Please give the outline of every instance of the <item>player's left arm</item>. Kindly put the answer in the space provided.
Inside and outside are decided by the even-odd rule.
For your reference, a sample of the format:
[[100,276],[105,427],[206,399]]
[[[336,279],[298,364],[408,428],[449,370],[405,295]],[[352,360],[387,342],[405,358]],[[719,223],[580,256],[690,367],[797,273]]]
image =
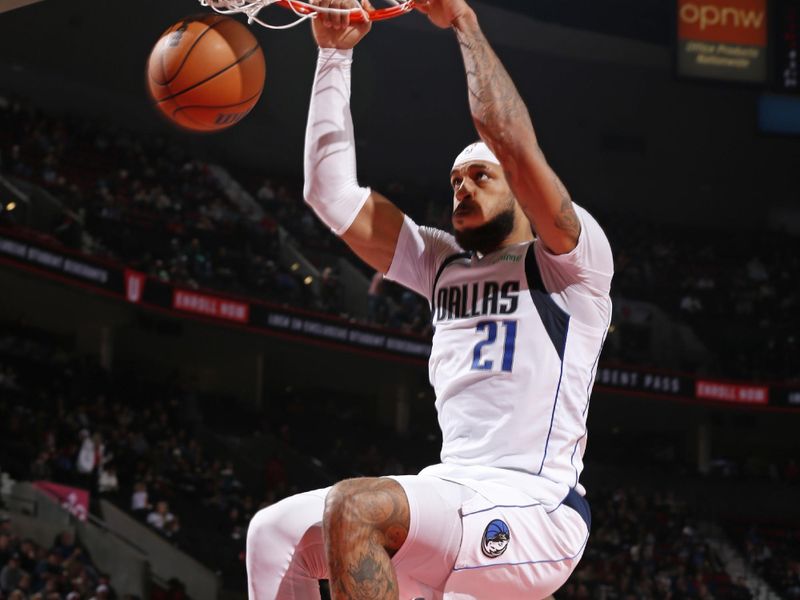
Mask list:
[[530,115],[512,80],[482,32],[474,12],[469,10],[453,23],[465,64],[471,113],[478,133],[499,159],[511,188],[539,237],[552,253],[561,254],[569,252],[576,246],[580,232],[580,225],[568,191],[548,163],[538,143]]
[[482,32],[476,15],[464,0],[422,0],[420,9],[439,27],[451,26],[456,34],[465,65],[472,118],[479,135],[499,159],[511,188],[538,236],[553,254],[564,254],[575,248],[580,234],[581,226],[568,192],[547,161],[538,143],[530,115],[512,80]]

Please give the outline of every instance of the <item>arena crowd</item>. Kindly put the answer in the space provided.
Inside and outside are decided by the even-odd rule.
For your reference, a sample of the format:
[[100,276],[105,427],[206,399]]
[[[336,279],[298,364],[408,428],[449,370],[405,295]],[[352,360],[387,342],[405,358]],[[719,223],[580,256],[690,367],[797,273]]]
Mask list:
[[[237,178],[257,202],[257,207],[233,203],[207,164],[192,157],[164,138],[145,138],[130,132],[77,118],[45,114],[30,103],[7,95],[0,98],[0,171],[39,184],[63,202],[66,210],[41,228],[60,243],[96,256],[111,258],[166,281],[246,295],[352,318],[345,301],[336,263],[340,257],[348,257],[371,281],[373,276],[301,201],[301,181],[239,173]],[[709,364],[703,366],[704,372],[736,378],[742,373],[763,380],[796,380],[800,292],[794,283],[800,274],[795,236],[775,231],[753,231],[744,236],[727,231],[652,222],[602,206],[589,206],[606,229],[617,257],[613,297],[649,303],[679,323],[688,324],[708,350]],[[425,335],[431,334],[427,301],[387,281],[373,281],[368,290],[368,322]],[[381,188],[419,222],[448,229],[450,212],[447,188],[435,189],[388,181]],[[629,317],[624,311],[615,315],[615,332],[627,332],[615,359],[648,364],[648,321],[626,328]],[[320,272],[319,291],[315,293],[294,263],[286,264],[281,258],[281,227]],[[0,224],[15,226],[14,212],[1,211]],[[675,366],[691,369],[680,361],[680,349],[675,349]]]

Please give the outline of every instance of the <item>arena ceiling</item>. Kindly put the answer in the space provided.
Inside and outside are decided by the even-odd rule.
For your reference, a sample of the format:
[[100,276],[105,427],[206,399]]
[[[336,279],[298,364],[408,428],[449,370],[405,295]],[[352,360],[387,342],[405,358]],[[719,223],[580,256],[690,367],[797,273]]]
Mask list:
[[541,21],[558,23],[565,26],[664,45],[669,45],[673,29],[672,24],[675,4],[673,0],[493,0],[495,5],[524,14]]
[[[472,0],[488,37],[509,70],[532,113],[542,146],[575,197],[678,218],[677,206],[685,207],[685,214],[720,222],[719,214],[755,227],[750,210],[729,211],[730,205],[751,206],[753,197],[760,198],[759,206],[789,201],[785,190],[796,188],[797,143],[757,135],[755,108],[759,89],[683,81],[675,76],[671,49],[675,0]],[[260,103],[242,123],[221,134],[197,137],[173,131],[156,115],[145,93],[144,74],[147,57],[158,35],[176,21],[203,10],[196,0],[43,0],[8,12],[8,8],[31,0],[0,0],[0,93],[24,96],[51,114],[78,114],[143,132],[168,133],[204,158],[227,165],[242,164],[256,171],[301,178],[305,122],[316,51],[306,25],[283,33],[254,28],[267,58],[267,85]],[[377,25],[357,51],[353,82],[353,108],[359,155],[359,170],[364,182],[415,181],[445,185],[454,153],[475,138],[465,93],[463,66],[453,36],[431,27],[421,15],[410,15]],[[737,152],[719,152],[720,148],[736,148]]]
[[[542,21],[556,23],[572,28],[581,29],[665,45],[669,43],[671,35],[671,17],[674,11],[674,2],[669,0],[493,0],[492,4]],[[43,0],[0,0],[0,12],[4,12]]]
[[[34,99],[43,107],[63,111],[81,110],[102,117],[122,117],[125,122],[135,118],[137,128],[150,128],[155,117],[144,93],[144,68],[150,48],[163,30],[186,15],[211,10],[201,8],[196,0],[69,0],[44,0],[0,14],[0,90],[9,88]],[[430,168],[429,160],[415,165],[406,155],[393,155],[392,150],[408,148],[412,139],[421,135],[430,149],[445,156],[474,137],[463,91],[463,69],[452,37],[431,27],[418,13],[379,24],[359,48],[354,83],[354,107],[360,141],[365,147],[371,140],[392,139],[399,142],[379,155],[381,164],[403,160],[412,175]],[[489,38],[501,52],[524,95],[534,91],[546,101],[566,71],[570,78],[564,85],[598,88],[606,72],[575,61],[598,61],[608,65],[627,63],[633,67],[669,69],[668,49],[656,44],[641,43],[641,37],[664,38],[669,35],[653,33],[638,25],[644,18],[660,24],[651,31],[670,28],[640,5],[665,4],[671,0],[603,0],[604,11],[596,10],[593,0],[473,0]],[[314,53],[307,25],[286,32],[272,32],[253,26],[267,58],[267,86],[261,103],[245,123],[227,133],[198,140],[196,148],[215,146],[217,141],[251,148],[260,141],[264,146],[262,156],[280,167],[298,164]],[[291,13],[272,7],[264,13],[281,19]],[[0,11],[9,6],[33,0],[0,0]],[[424,136],[425,131],[440,130],[439,136]],[[252,152],[234,151],[234,155],[252,157]],[[574,29],[580,23],[593,25],[591,29]],[[607,34],[630,32],[627,38]],[[448,168],[444,159],[436,171]],[[576,98],[575,89],[563,92]],[[627,82],[640,85],[628,76]]]

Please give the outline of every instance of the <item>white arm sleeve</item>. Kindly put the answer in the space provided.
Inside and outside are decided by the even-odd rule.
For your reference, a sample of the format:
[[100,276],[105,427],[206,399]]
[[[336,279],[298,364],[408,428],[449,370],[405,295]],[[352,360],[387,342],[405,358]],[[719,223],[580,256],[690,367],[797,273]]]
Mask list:
[[386,274],[386,278],[397,282],[423,296],[430,302],[433,292],[434,279],[439,268],[447,257],[463,252],[451,235],[441,230],[417,225],[410,217],[405,216],[391,265]]
[[349,102],[352,58],[353,51],[321,48],[319,54],[309,110],[305,144],[304,169],[305,174],[304,197],[320,219],[338,235],[344,233],[353,222],[371,193],[370,189],[359,186],[357,178],[354,132]]

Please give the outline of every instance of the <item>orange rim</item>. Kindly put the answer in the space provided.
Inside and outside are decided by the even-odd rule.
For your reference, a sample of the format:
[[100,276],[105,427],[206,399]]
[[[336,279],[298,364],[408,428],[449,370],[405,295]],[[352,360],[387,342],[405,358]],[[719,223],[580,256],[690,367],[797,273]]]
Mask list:
[[[414,0],[410,0],[401,5],[368,11],[370,17],[370,21],[379,21],[394,18],[410,12],[414,7]],[[317,12],[315,8],[303,3],[295,2],[291,0],[278,0],[276,4],[297,13],[305,15]],[[361,12],[355,11],[350,15],[350,23],[359,23],[364,21],[364,17]]]

